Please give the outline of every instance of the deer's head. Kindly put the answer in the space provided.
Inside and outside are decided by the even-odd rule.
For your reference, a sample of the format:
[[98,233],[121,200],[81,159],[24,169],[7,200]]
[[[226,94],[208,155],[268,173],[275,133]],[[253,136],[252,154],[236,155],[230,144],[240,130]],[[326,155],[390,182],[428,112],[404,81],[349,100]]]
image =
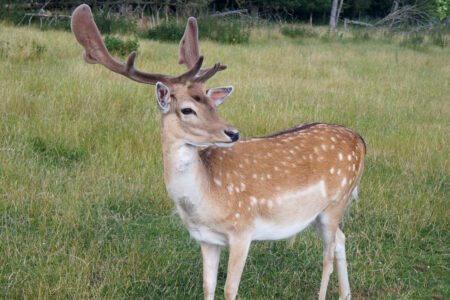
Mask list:
[[216,63],[213,67],[202,69],[203,57],[199,55],[198,38],[198,27],[195,18],[189,18],[184,35],[180,41],[179,52],[179,63],[187,65],[188,71],[178,76],[141,72],[134,67],[136,53],[132,51],[126,63],[121,63],[112,57],[104,44],[94,20],[89,6],[81,5],[72,13],[72,30],[78,41],[84,48],[83,56],[86,62],[94,64],[98,63],[115,72],[141,83],[156,85],[156,92],[157,104],[161,112],[163,121],[163,129],[173,138],[181,140],[188,144],[199,146],[229,146],[239,139],[239,132],[216,114],[216,108],[234,89],[230,86],[206,90],[206,81],[227,66]]

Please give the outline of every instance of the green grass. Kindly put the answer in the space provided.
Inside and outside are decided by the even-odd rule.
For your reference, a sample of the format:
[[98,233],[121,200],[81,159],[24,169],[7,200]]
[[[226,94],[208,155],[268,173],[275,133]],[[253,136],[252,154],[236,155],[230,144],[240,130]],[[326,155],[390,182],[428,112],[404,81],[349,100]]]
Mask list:
[[[81,56],[82,50],[70,33],[1,26],[0,31],[0,298],[125,299],[139,298],[160,299],[198,299],[202,297],[202,273],[200,247],[190,237],[177,215],[172,214],[173,206],[165,191],[160,140],[160,118],[152,86],[138,84],[96,65],[85,64]],[[360,186],[360,201],[352,204],[342,226],[346,235],[350,282],[354,299],[446,299],[450,298],[449,219],[450,52],[448,48],[433,46],[421,51],[382,41],[339,41],[316,38],[299,41],[285,37],[275,30],[255,29],[249,44],[228,46],[207,41],[200,42],[208,66],[219,60],[230,67],[210,80],[208,87],[234,85],[236,90],[219,109],[219,114],[240,130],[243,137],[266,135],[309,120],[341,124],[357,130],[366,139],[368,150],[365,173]],[[286,248],[286,242],[265,242],[252,245],[239,290],[240,299],[315,299],[320,286],[322,244],[310,229],[298,237],[293,248]],[[137,68],[151,72],[178,74],[185,70],[177,62],[177,45],[139,39],[140,51],[136,62]],[[220,265],[217,298],[222,299],[226,272],[226,250]],[[329,287],[329,300],[338,298],[337,278],[334,272]]]

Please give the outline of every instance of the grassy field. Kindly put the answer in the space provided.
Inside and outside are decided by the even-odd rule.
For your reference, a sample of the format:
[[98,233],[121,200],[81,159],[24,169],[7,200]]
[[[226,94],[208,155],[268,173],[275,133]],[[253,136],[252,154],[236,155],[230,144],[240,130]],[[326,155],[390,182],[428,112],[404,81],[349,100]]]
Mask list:
[[[164,186],[160,134],[160,118],[152,86],[138,84],[96,65],[86,65],[81,56],[82,49],[70,33],[11,27],[0,24],[0,298],[146,299],[200,299],[202,295],[202,273],[200,247],[192,240],[174,210]],[[219,60],[230,68],[211,79],[208,87],[234,85],[235,91],[219,109],[219,114],[240,130],[243,137],[270,134],[303,122],[314,121],[342,124],[359,132],[366,139],[368,152],[365,172],[360,185],[360,200],[352,204],[342,226],[347,238],[349,276],[353,297],[357,299],[450,299],[449,179],[450,91],[450,48],[429,47],[418,51],[381,41],[339,41],[314,38],[303,40],[287,39],[274,30],[254,31],[249,45],[229,46],[203,41],[200,49],[209,66]],[[299,236],[291,249],[285,241],[257,243],[252,245],[239,290],[240,299],[315,299],[320,286],[322,244],[313,231],[308,230]],[[136,66],[146,71],[176,74],[183,72],[185,67],[177,64],[177,45],[141,40]],[[220,264],[217,298],[222,299],[226,272],[226,250]],[[339,297],[335,272],[329,285],[329,300]]]

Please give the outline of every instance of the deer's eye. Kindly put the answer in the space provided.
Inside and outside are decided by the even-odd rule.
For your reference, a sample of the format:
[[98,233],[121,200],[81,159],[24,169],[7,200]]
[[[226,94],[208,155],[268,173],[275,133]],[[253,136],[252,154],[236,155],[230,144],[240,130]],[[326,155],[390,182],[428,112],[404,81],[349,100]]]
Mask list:
[[195,111],[190,108],[185,108],[180,111],[185,115],[194,114],[195,114]]
[[200,100],[202,99],[198,96],[194,96],[193,98],[198,102],[202,101]]

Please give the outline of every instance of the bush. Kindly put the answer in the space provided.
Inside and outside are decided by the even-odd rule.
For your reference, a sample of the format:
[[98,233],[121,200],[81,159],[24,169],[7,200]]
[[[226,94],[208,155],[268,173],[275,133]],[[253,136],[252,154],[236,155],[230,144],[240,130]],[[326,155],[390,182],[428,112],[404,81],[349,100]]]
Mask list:
[[165,24],[165,23],[149,30],[148,33],[148,38],[162,41],[177,42],[181,39],[184,33],[184,26],[179,24],[173,23],[169,23]]
[[281,33],[285,36],[292,38],[305,38],[314,37],[318,35],[312,30],[312,29],[305,26],[295,25],[286,25],[281,28]]
[[[235,44],[248,43],[250,35],[250,26],[247,24],[239,20],[223,20],[210,18],[208,19],[202,19],[198,20],[199,34],[199,38],[204,39],[208,39],[219,42],[229,44]],[[167,24],[162,24],[154,28],[149,30],[147,37],[151,39],[173,42],[179,42],[183,35],[185,28],[184,24],[169,23]]]
[[200,19],[198,23],[199,27],[199,35],[204,38],[208,38],[212,40],[227,44],[237,44],[248,43],[250,35],[250,25],[240,20],[236,19],[221,20],[221,19],[210,18],[208,19]]
[[139,45],[138,40],[130,40],[124,41],[121,39],[117,37],[111,36],[106,36],[104,40],[106,46],[108,50],[112,53],[116,53],[123,56],[127,55],[133,51],[137,51],[139,47]]
[[127,18],[123,17],[109,17],[104,14],[94,14],[94,19],[100,32],[103,34],[124,33],[137,33],[137,27],[135,22]]

